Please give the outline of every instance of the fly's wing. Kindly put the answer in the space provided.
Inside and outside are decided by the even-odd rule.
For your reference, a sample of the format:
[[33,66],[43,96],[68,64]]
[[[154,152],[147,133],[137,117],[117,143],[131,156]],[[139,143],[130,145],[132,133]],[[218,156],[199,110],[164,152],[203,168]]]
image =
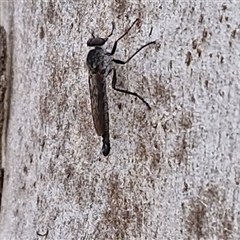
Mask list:
[[105,124],[104,105],[104,96],[106,89],[105,90],[106,87],[104,83],[104,75],[98,73],[96,74],[89,74],[89,84],[91,103],[92,114],[94,125],[97,135],[102,136],[104,136],[103,135],[105,131]]

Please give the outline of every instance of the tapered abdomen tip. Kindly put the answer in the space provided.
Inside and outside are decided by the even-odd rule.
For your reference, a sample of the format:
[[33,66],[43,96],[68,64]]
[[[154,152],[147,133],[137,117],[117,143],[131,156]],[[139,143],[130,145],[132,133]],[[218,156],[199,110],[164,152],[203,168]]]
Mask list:
[[102,151],[103,155],[106,156],[109,154],[110,150],[110,143],[109,142],[105,142],[104,144],[103,142]]

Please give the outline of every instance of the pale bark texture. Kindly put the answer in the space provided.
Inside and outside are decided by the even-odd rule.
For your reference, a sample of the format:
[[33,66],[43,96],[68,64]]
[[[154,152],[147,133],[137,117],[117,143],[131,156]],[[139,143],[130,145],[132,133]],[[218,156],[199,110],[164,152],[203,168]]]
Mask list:
[[[8,87],[1,96],[4,108],[1,124],[1,153],[4,176],[1,210],[0,240],[19,239],[150,239],[222,239],[240,239],[240,65],[240,1],[180,1],[92,0],[86,1],[32,0],[26,1],[1,1],[1,25],[7,32],[7,58],[1,84]],[[116,30],[105,46],[110,50],[114,42],[136,18],[141,19],[126,36],[120,41],[115,55],[117,59],[125,60],[142,45],[156,39],[157,44],[147,48],[134,57],[126,66],[117,65],[118,87],[139,93],[153,108],[149,111],[143,103],[134,97],[114,91],[111,87],[111,73],[107,80],[109,107],[111,152],[106,158],[101,153],[102,139],[95,134],[91,113],[86,57],[89,50],[86,43],[94,29],[95,34],[104,37],[111,31],[111,22],[115,22]]]

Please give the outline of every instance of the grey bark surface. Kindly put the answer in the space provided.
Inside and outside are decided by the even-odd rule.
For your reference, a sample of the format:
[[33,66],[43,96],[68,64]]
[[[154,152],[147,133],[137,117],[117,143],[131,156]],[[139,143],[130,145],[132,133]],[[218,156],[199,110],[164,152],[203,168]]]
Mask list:
[[[0,229],[0,239],[224,239],[239,239],[240,233],[240,81],[240,24],[239,19],[240,5],[238,1],[151,1],[78,1],[51,1],[28,1],[0,2],[1,16],[1,25],[7,32],[7,64],[1,84],[9,87],[1,103],[4,121],[1,126],[1,155],[4,172]],[[122,88],[137,92],[149,102],[152,110],[148,111],[145,105],[134,97],[111,90],[111,75],[107,79],[109,106],[111,151],[108,157],[101,156],[101,138],[96,135],[92,120],[88,84],[88,70],[85,62],[89,48],[85,45],[93,30],[100,36],[106,36],[111,29],[111,21],[115,22],[116,30],[105,46],[110,50],[114,42],[137,17],[140,21],[118,45],[116,58],[124,60],[144,43],[157,40],[158,44],[145,49],[125,66],[117,66],[118,85]]]

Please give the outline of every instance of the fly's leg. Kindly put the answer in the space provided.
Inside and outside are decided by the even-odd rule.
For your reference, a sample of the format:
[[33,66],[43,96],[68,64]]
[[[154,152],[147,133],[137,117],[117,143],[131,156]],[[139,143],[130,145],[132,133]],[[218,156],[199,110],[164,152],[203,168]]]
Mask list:
[[133,54],[125,61],[120,60],[116,59],[113,59],[114,62],[118,64],[122,64],[123,65],[127,63],[139,52],[144,48],[148,46],[148,45],[155,44],[156,44],[156,41],[151,41],[153,42],[150,42],[146,44],[141,47]]
[[[114,90],[129,94],[135,96],[141,100],[148,108],[149,109],[151,109],[148,103],[140,96],[137,93],[133,92],[132,92],[125,90],[120,89],[116,87],[116,70],[114,69],[113,75],[112,86]],[[116,59],[113,59],[114,62],[118,64],[122,64],[123,65],[127,63],[139,52],[144,48],[148,46],[148,45],[155,44],[156,44],[156,41],[151,41],[153,42],[150,42],[146,44],[141,47],[125,61],[120,60]]]
[[[116,69],[113,69],[113,73],[112,86],[113,89],[120,92],[132,95],[138,98],[147,106],[149,110],[151,109],[150,105],[140,96],[137,93],[128,91],[126,90],[120,89],[116,87],[116,83],[117,79],[116,74]],[[121,63],[124,64],[126,63]]]
[[111,35],[112,37],[113,32],[115,28],[115,25],[113,21],[112,24],[112,28],[111,33],[107,36],[107,40]]
[[139,19],[136,19],[124,34],[117,39],[114,44],[113,48],[111,52],[111,56],[112,54],[113,56],[116,50],[118,41],[121,40],[124,36],[128,34],[128,33],[134,25],[138,20]]

